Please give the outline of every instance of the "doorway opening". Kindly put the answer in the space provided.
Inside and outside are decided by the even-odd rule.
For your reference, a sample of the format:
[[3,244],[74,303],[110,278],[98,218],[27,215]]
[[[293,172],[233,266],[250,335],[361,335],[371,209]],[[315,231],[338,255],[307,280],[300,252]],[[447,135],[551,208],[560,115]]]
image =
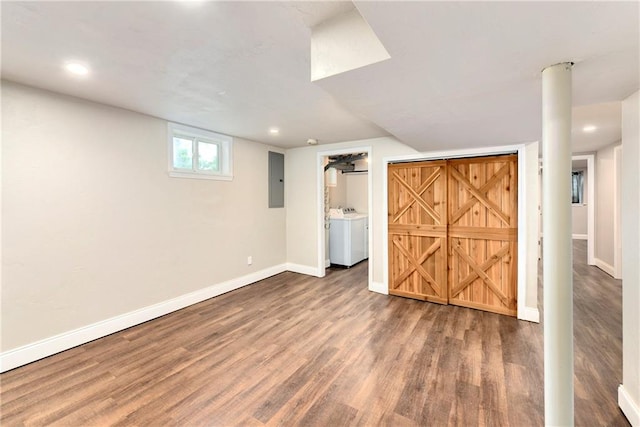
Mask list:
[[[585,155],[572,155],[572,175],[566,179],[571,180],[572,195],[572,240],[587,240],[586,261],[587,265],[596,265],[595,254],[595,188],[596,184],[595,175],[595,157],[592,153]],[[542,159],[539,159],[539,181],[540,195],[538,207],[539,239],[538,258],[542,259],[542,228],[543,222],[541,206],[542,200],[542,172],[543,170]]]
[[[349,268],[359,263],[367,261],[372,253],[372,178],[372,163],[369,162],[371,154],[371,147],[356,147],[347,149],[318,152],[318,269],[320,278],[324,276],[327,268],[331,266],[339,268]],[[372,278],[372,263],[368,261],[368,287],[371,288]]]
[[588,155],[572,155],[572,174],[571,178],[572,182],[572,238],[576,240],[587,240],[587,265],[595,265],[595,157],[592,153]]

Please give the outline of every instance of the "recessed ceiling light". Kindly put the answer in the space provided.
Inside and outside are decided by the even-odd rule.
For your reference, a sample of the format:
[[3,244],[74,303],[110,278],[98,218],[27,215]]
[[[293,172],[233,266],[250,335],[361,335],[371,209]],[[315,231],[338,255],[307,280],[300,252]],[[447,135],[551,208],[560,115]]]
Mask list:
[[74,74],[79,75],[87,75],[89,71],[89,70],[85,65],[75,62],[70,62],[65,65],[66,70]]
[[593,132],[597,129],[596,126],[592,125],[587,125],[582,128],[583,132],[585,132],[589,133]]
[[270,134],[275,135],[279,134],[279,129],[274,127],[275,128],[270,128],[269,131]]

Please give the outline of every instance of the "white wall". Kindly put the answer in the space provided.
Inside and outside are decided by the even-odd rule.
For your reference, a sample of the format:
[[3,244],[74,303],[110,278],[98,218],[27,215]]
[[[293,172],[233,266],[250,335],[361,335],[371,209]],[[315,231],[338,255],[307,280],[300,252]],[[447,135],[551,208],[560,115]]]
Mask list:
[[[354,147],[370,146],[372,150],[369,167],[373,189],[372,206],[370,214],[372,221],[372,250],[370,254],[370,262],[372,266],[371,288],[381,292],[387,289],[384,274],[384,267],[387,263],[384,252],[384,243],[386,239],[386,218],[384,174],[385,169],[383,159],[393,157],[420,158],[421,154],[392,138],[378,138],[374,139],[287,150],[286,163],[287,178],[286,183],[287,227],[287,258],[290,268],[303,272],[319,275],[318,266],[318,185],[317,180],[318,152],[337,150],[344,150]],[[526,283],[525,298],[521,299],[523,306],[522,317],[536,322],[539,316],[537,305],[537,268],[538,216],[537,209],[539,189],[538,184],[538,143],[525,145],[522,157],[523,167],[526,172],[518,189],[527,195],[522,205],[527,207],[521,225],[526,226],[526,245],[527,249],[522,257],[526,266],[519,274],[519,279]]]
[[[158,303],[232,279],[286,263],[285,209],[268,209],[267,171],[269,150],[282,151],[276,148],[236,138],[234,144],[234,178],[232,182],[171,178],[167,175],[167,124],[165,120],[2,81],[2,193],[2,352]],[[248,255],[253,256],[253,265],[247,266]]]
[[285,161],[287,176],[285,183],[287,214],[287,262],[298,266],[300,271],[307,271],[311,274],[317,274],[318,246],[317,238],[318,223],[318,187],[317,178],[318,152],[368,146],[372,148],[369,167],[369,172],[372,176],[373,195],[372,202],[373,210],[371,214],[374,230],[370,260],[373,267],[372,281],[383,284],[383,265],[385,261],[382,252],[382,241],[387,237],[379,233],[386,220],[383,203],[383,172],[382,159],[388,156],[415,153],[416,151],[392,138],[383,137],[374,139],[355,141],[311,147],[304,147],[287,150]]
[[[366,173],[359,174],[351,173],[344,174],[340,171],[337,172],[337,185],[334,187],[329,187],[330,199],[330,207],[334,208],[341,207],[355,208],[358,213],[368,213],[368,178]],[[356,164],[356,170],[367,170],[367,165],[362,166],[359,160]],[[325,183],[328,178],[327,173],[325,173]]]
[[[342,174],[338,169],[337,174],[337,179],[336,186],[332,187],[329,187],[329,202],[331,208],[342,208],[346,207],[347,201],[347,182],[346,175]],[[328,176],[328,172],[325,172],[325,182],[327,182]]]
[[588,211],[587,204],[592,202],[588,198],[588,175],[589,171],[587,169],[579,168],[574,168],[573,171],[578,171],[582,170],[584,174],[583,177],[584,182],[583,193],[583,204],[572,204],[572,233],[574,237],[582,237],[586,239],[586,237],[588,230]]
[[[346,174],[346,187],[347,191],[346,198],[347,205],[354,208],[359,213],[368,213],[368,178],[367,173],[362,173],[360,174]],[[367,170],[368,165],[365,163],[363,164],[356,164],[356,170]]]
[[[526,267],[525,278],[527,291],[526,292],[525,309],[529,312],[528,316],[528,320],[532,320],[539,321],[538,300],[538,269],[540,242],[539,238],[541,229],[539,209],[541,205],[541,184],[538,152],[539,154],[539,143],[526,144],[525,151],[526,157],[524,166],[525,172],[524,181],[524,185],[526,193],[526,211],[524,221],[523,221],[527,228],[526,233],[527,238],[525,254],[519,255],[526,257]],[[518,179],[522,180],[523,176]]]
[[619,404],[632,425],[636,427],[640,426],[640,309],[640,240],[640,173],[640,134],[639,125],[640,107],[640,92],[636,92],[624,101],[622,105],[622,148],[623,152],[622,165],[622,210],[621,215],[622,225],[622,253],[623,299],[623,380],[619,392]]
[[597,151],[596,158],[596,209],[595,228],[596,234],[595,238],[596,262],[604,263],[612,272],[614,265],[614,255],[615,247],[614,242],[615,192],[615,180],[614,147],[619,146],[619,142],[603,148]]

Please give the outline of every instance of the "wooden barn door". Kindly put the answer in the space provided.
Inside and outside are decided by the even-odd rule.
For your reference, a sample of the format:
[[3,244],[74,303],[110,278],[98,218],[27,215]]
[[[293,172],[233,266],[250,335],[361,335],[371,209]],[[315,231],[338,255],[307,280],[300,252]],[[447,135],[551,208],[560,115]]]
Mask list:
[[449,289],[448,298],[450,303],[513,316],[517,315],[517,155],[452,160],[448,161],[448,184]]
[[514,316],[517,312],[517,155],[394,164],[388,165],[388,214],[389,294],[445,304],[449,303]]
[[388,206],[389,294],[447,304],[447,249],[446,224],[447,220],[446,203],[447,182],[446,161],[431,161],[388,165]]

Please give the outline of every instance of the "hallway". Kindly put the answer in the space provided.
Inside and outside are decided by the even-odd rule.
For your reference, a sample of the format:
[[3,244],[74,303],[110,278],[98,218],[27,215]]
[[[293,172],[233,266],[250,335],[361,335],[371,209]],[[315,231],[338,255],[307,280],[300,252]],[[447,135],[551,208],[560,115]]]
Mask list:
[[587,265],[587,240],[574,240],[573,262],[574,280],[574,353],[575,417],[576,425],[623,426],[629,425],[617,405],[617,390],[622,380],[622,290],[621,281],[615,279],[596,267]]

